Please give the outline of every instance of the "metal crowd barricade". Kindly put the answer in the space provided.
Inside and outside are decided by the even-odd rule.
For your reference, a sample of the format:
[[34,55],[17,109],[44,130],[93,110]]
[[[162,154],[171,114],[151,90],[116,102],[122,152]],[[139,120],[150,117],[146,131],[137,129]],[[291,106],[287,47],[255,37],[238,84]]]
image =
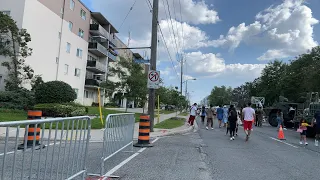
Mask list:
[[[1,134],[4,134],[0,141],[0,180],[9,179],[15,180],[20,179],[39,179],[43,180],[50,179],[84,179],[86,175],[86,161],[87,157],[91,126],[91,119],[87,116],[81,116],[77,117],[57,118],[46,119],[28,120],[9,122],[0,122],[0,126]],[[40,126],[40,138],[36,137],[37,133],[33,133],[34,139],[28,134],[38,128]],[[33,143],[28,148],[27,143],[32,138]],[[22,144],[23,150],[18,150],[19,144]],[[36,139],[40,144],[36,145]]]
[[101,168],[100,175],[104,175],[106,161],[121,151],[130,146],[133,151],[133,137],[134,133],[135,117],[134,113],[123,113],[121,114],[109,114],[106,119],[104,134],[103,143],[102,155],[101,162]]

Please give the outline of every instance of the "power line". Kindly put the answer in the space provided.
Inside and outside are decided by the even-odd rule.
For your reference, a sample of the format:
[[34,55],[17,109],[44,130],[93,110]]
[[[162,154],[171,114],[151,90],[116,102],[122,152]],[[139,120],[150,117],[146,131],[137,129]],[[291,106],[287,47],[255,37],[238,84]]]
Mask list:
[[146,0],[146,2],[150,10],[150,14],[152,11],[152,5],[150,1],[151,0]]
[[167,51],[170,59],[173,67],[175,71],[177,76],[179,77],[176,69],[174,64],[169,50],[166,42],[161,28],[160,24],[158,23],[159,28],[162,38],[163,41]]
[[182,49],[184,49],[184,33],[183,24],[182,21],[183,23],[182,19],[183,21],[182,16],[182,11],[181,0],[179,0],[180,12],[180,18],[182,33]]
[[171,24],[172,32],[173,30],[174,39],[176,47],[177,53],[179,56],[177,43],[176,40],[176,36],[173,28],[172,15],[171,17],[170,7],[168,1],[169,0],[166,0],[169,14]]
[[133,9],[133,8],[135,5],[137,1],[138,0],[135,0],[135,1],[129,10],[126,16],[122,22],[120,26],[119,31],[121,29],[125,21],[130,13]]

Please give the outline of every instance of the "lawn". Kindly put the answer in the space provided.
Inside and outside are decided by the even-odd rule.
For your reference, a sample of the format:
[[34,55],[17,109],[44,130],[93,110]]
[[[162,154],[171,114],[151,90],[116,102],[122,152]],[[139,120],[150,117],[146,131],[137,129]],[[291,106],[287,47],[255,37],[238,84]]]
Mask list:
[[[0,109],[0,122],[13,121],[26,120],[27,118],[27,112],[20,110],[12,110]],[[104,127],[105,126],[101,124],[101,121],[99,117],[92,119],[91,123],[92,127],[92,129],[100,129]],[[113,114],[124,113],[124,112],[113,110],[109,110],[102,108],[103,120],[104,121],[108,114]],[[88,115],[92,116],[92,115],[96,116],[100,116],[99,109],[98,107],[88,107]],[[135,122],[139,122],[140,114],[141,113],[135,113]],[[59,128],[61,128],[61,123],[59,123]],[[50,124],[46,124],[47,129],[49,125]],[[53,128],[55,128],[55,124],[53,124]]]
[[190,114],[186,112],[182,112],[184,113],[180,113],[179,116],[188,116]]
[[[177,111],[171,110],[160,110],[160,114],[169,114],[174,113]],[[158,112],[158,110],[155,110],[156,115]]]
[[169,119],[168,119],[161,122],[155,125],[154,128],[167,129],[171,129],[179,127],[183,125],[184,125],[185,121],[185,118],[180,118],[174,117]]

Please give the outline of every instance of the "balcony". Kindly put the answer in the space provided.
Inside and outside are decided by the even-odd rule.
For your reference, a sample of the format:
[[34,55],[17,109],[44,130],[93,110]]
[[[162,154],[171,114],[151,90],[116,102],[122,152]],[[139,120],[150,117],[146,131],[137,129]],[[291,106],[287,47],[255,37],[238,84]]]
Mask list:
[[109,61],[115,62],[116,60],[117,62],[117,56],[113,55],[112,53],[108,52]]
[[105,57],[107,56],[109,52],[108,52],[107,48],[104,47],[104,46],[97,42],[89,42],[88,48],[89,52],[93,53],[94,54],[99,57]]
[[106,67],[107,69],[106,65],[105,65],[99,61],[89,61],[88,59],[87,64],[87,70],[89,70],[93,72],[98,74],[102,74],[106,73]]
[[96,88],[100,86],[100,84],[98,80],[92,79],[85,79],[85,87],[91,87]]
[[107,30],[104,29],[101,25],[97,24],[90,24],[90,33],[95,36],[104,36],[105,38],[109,38],[109,34]]

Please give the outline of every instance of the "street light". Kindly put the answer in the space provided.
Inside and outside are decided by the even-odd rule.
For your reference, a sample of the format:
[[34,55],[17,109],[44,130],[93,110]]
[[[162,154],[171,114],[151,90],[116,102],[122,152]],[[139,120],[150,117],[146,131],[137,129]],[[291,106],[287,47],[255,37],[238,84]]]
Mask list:
[[190,80],[198,80],[195,78],[191,78],[193,79],[188,79],[183,82],[184,83],[186,83],[185,96],[187,96],[187,82]]

